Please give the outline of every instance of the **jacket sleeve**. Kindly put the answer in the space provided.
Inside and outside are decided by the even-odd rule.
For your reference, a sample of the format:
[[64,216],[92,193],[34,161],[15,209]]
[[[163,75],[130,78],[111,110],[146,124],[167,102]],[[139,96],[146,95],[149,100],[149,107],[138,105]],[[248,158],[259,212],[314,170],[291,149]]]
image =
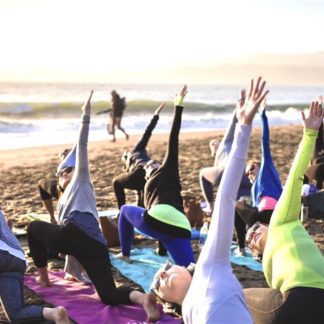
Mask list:
[[172,126],[171,131],[169,137],[169,139],[167,151],[163,162],[162,165],[163,168],[171,168],[178,172],[178,158],[179,134],[181,126],[181,122],[183,107],[179,106],[175,106],[175,112]]
[[223,138],[218,148],[215,156],[214,165],[215,167],[224,168],[229,154],[230,153],[234,137],[235,127],[237,122],[236,113],[236,109],[235,109],[232,115],[231,121],[230,122],[226,130]]
[[262,125],[262,134],[261,138],[262,156],[260,170],[255,183],[256,185],[254,201],[255,202],[254,206],[257,207],[259,203],[262,196],[267,196],[272,197],[278,200],[282,192],[282,188],[280,178],[278,173],[273,162],[270,149],[270,133],[269,128],[268,121],[265,110],[261,113]]
[[300,144],[292,165],[285,185],[282,193],[271,218],[270,222],[270,226],[298,220],[301,206],[301,192],[304,174],[309,163],[312,155],[316,139],[318,132],[307,128],[304,132],[302,140]]
[[90,116],[85,114],[82,114],[81,118],[81,122],[79,130],[77,145],[76,152],[76,163],[75,176],[79,179],[85,181],[90,181],[90,176],[88,158],[88,140],[90,120]]
[[234,219],[237,193],[241,182],[242,176],[245,166],[251,130],[253,128],[249,125],[245,125],[237,124],[233,145],[232,149],[229,156],[228,161],[223,174],[216,198],[215,206],[207,239],[197,263],[202,266],[207,265],[211,265],[218,262],[230,263],[230,249],[232,241],[232,236],[234,229]]
[[158,115],[154,115],[149,124],[146,128],[140,140],[138,141],[133,150],[133,152],[143,150],[145,149],[152,134],[152,132],[156,126],[159,119],[159,117]]

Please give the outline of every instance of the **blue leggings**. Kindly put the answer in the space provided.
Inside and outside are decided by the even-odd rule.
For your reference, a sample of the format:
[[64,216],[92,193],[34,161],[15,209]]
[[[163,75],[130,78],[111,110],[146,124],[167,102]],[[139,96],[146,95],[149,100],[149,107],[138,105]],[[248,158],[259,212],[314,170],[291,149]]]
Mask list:
[[168,251],[176,264],[183,266],[188,266],[191,262],[195,262],[190,239],[180,238],[154,230],[145,223],[144,216],[145,209],[144,208],[131,205],[123,205],[120,211],[118,228],[119,226],[119,234],[123,256],[130,256],[130,251],[134,233],[134,227],[144,234],[161,241]]
[[43,307],[35,305],[24,305],[23,283],[23,279],[26,266],[25,262],[3,250],[0,250],[0,293],[1,303],[7,316],[11,323],[34,323],[38,321],[44,320],[43,313]]

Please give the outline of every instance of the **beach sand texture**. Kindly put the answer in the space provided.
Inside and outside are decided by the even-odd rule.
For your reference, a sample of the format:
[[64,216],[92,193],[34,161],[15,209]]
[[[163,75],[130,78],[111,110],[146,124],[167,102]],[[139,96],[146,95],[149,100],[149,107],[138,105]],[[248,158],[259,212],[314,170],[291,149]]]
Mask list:
[[[6,217],[12,221],[15,227],[26,227],[29,220],[21,215],[31,212],[46,213],[39,196],[37,185],[38,181],[49,175],[54,175],[58,162],[58,154],[65,148],[69,148],[68,144],[56,146],[7,151],[2,151],[0,164],[1,176],[0,190],[1,196],[1,206]],[[99,211],[117,207],[112,185],[113,177],[124,171],[121,161],[121,156],[124,150],[133,146],[138,138],[134,136],[128,142],[120,138],[115,144],[108,141],[89,143],[89,155],[91,174],[97,197],[97,204]],[[198,176],[200,168],[213,165],[213,158],[209,155],[208,142],[215,137],[221,139],[223,131],[216,132],[192,133],[182,133],[180,137],[180,168],[183,191],[189,192],[199,200],[203,200],[199,184]],[[271,149],[273,158],[283,184],[286,179],[292,161],[302,134],[301,126],[271,127]],[[249,270],[240,266],[234,266],[234,271],[244,287],[267,287],[263,274]],[[168,134],[153,135],[148,146],[148,152],[152,158],[162,160],[165,153]],[[312,236],[324,252],[324,222],[311,220],[306,226]],[[260,129],[254,129],[249,150],[249,158],[255,158],[260,159]],[[28,301],[39,304],[44,302],[29,290],[25,288],[25,296]],[[130,284],[130,282],[115,272],[118,283]],[[135,195],[130,192],[127,196],[127,203],[135,203]],[[60,267],[64,263],[55,261],[49,265],[55,268]],[[142,245],[152,244],[146,240],[141,240],[136,243]],[[28,272],[32,272],[35,268],[31,266]]]

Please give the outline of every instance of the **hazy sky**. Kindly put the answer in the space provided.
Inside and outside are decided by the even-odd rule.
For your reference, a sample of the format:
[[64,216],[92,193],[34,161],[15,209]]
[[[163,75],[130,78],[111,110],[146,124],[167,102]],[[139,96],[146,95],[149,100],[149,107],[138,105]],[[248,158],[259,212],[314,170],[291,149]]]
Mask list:
[[244,61],[244,57],[257,53],[313,53],[324,51],[324,1],[296,1],[258,0],[254,1],[234,0],[87,0],[0,0],[0,19],[1,41],[0,80],[26,80],[99,81],[111,81],[111,76],[117,74],[127,83],[127,73],[141,73],[145,74],[182,67],[201,67],[206,68],[232,59]]

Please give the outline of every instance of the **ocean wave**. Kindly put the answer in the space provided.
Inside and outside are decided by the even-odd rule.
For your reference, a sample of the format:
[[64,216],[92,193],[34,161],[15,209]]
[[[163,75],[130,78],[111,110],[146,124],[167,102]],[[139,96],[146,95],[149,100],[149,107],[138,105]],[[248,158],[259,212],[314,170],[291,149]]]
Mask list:
[[[35,102],[17,103],[10,103],[0,102],[0,117],[25,118],[61,118],[76,117],[80,115],[80,108],[82,104],[78,102],[42,103]],[[211,113],[228,113],[232,111],[235,105],[225,104],[208,104],[200,102],[186,102],[185,107],[185,112],[196,113],[202,113],[206,114]],[[129,101],[124,115],[130,114],[131,116],[138,114],[146,114],[154,111],[158,107],[161,102],[160,101],[146,100],[132,100],[134,101]],[[293,108],[297,110],[301,110],[305,108],[305,104],[282,104],[280,105],[271,105],[267,106],[267,111],[278,111],[283,112]],[[94,115],[108,108],[108,102],[100,101],[92,103],[92,109]],[[170,110],[173,106],[173,102],[167,102],[165,110]]]

